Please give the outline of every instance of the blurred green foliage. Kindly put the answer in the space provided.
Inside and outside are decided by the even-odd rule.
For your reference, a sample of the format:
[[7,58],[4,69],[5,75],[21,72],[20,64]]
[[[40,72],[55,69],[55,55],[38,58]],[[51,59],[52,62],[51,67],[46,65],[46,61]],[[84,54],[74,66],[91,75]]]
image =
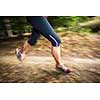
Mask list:
[[[48,19],[51,24],[57,32],[70,31],[84,33],[84,32],[88,33],[92,33],[94,31],[90,28],[84,28],[79,26],[79,23],[85,22],[91,19],[93,17],[91,16],[92,17],[88,16],[49,16]],[[8,18],[9,18],[12,29],[13,32],[16,33],[31,32],[31,28],[32,28],[28,22],[27,21],[25,16],[8,16]],[[0,17],[0,32],[3,32],[1,31],[5,32],[6,30],[5,24],[4,22],[4,18],[6,17]],[[97,32],[99,29],[100,28],[96,28]]]
[[80,27],[79,24],[80,23],[87,21],[91,18],[87,16],[59,16],[55,17],[57,16],[49,18],[49,20],[54,28],[57,30],[55,31],[68,31],[81,32],[91,32],[91,29],[90,29],[86,28],[88,29]]

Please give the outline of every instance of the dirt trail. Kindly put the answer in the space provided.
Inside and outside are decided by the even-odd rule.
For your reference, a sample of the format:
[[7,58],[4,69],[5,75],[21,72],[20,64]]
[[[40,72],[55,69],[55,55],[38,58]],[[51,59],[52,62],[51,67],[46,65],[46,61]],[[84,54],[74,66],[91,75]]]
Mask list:
[[63,57],[63,61],[65,64],[67,66],[73,70],[73,72],[69,74],[65,74],[60,72],[57,72],[55,69],[55,63],[52,57],[48,56],[28,56],[23,63],[20,63],[16,58],[14,55],[8,56],[1,56],[0,59],[0,82],[100,82],[100,59],[96,58],[88,59],[90,58],[85,58],[67,57]]
[[16,82],[20,83],[24,82],[28,83],[29,82],[70,82],[100,82],[100,35],[88,35],[84,36],[78,35],[72,35],[70,32],[70,34],[66,36],[66,33],[59,33],[59,34],[62,38],[62,43],[61,47],[63,63],[74,71],[66,75],[66,74],[58,72],[55,69],[55,63],[53,58],[51,57],[50,48],[47,47],[51,44],[44,38],[41,38],[35,46],[31,49],[29,54],[28,55],[28,56],[23,63],[20,63],[16,58],[14,54],[15,49],[17,46],[21,46],[23,43],[27,38],[23,39],[15,39],[5,40],[0,41],[0,82]]

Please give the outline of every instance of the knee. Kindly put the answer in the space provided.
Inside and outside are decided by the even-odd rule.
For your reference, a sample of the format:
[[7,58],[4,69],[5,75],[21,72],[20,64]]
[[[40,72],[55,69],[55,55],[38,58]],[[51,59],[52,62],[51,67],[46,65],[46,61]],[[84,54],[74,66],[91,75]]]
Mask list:
[[51,40],[52,46],[56,47],[60,46],[61,42],[61,39],[58,37],[56,38],[52,36],[50,36]]
[[58,45],[59,47],[61,43],[61,39],[60,38],[58,39],[57,40]]
[[36,44],[37,42],[38,41],[33,41],[29,39],[27,42],[32,46]]

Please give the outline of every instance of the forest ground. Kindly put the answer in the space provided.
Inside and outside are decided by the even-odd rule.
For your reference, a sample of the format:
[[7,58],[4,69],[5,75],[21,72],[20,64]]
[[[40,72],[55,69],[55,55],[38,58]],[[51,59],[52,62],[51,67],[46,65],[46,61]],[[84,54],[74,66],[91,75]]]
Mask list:
[[12,83],[36,83],[40,82],[45,83],[67,83],[78,83],[83,82],[81,83],[94,82],[100,82],[100,35],[70,35],[72,34],[67,35],[64,33],[59,33],[59,36],[60,34],[62,40],[61,49],[62,53],[62,57],[64,64],[73,70],[71,73],[67,74],[65,74],[61,72],[57,72],[55,69],[55,64],[54,60],[51,55],[49,45],[50,47],[50,43],[47,40],[42,37],[38,42],[37,45],[33,46],[27,55],[26,59],[22,62],[22,63],[17,60],[15,54],[15,48],[19,46],[20,47],[27,38],[21,39],[10,39],[3,41],[5,40],[0,40],[0,82],[2,83],[4,82],[9,83],[13,82]]

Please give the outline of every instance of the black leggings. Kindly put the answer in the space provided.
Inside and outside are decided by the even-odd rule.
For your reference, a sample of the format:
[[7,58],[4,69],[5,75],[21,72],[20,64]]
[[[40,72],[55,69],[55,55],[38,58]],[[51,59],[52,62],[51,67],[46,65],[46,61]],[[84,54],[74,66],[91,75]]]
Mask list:
[[34,45],[38,42],[37,41],[40,37],[40,35],[42,35],[49,40],[52,44],[52,46],[58,47],[60,45],[61,41],[57,34],[55,32],[52,27],[49,23],[46,17],[40,16],[30,16],[32,17],[27,17],[28,21],[32,26],[33,27],[32,32],[32,34],[29,39],[28,42],[30,45]]

